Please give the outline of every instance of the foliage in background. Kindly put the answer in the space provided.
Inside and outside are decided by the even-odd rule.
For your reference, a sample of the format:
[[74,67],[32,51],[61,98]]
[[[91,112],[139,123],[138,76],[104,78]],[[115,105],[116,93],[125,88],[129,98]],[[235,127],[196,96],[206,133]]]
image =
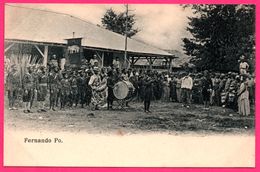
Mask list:
[[107,29],[120,34],[123,35],[125,35],[126,22],[126,18],[128,20],[127,25],[127,36],[130,37],[134,36],[134,35],[140,31],[139,29],[135,28],[134,29],[135,20],[136,22],[135,16],[134,14],[130,14],[127,18],[125,13],[121,13],[117,14],[111,7],[110,10],[109,8],[101,19],[102,25]]
[[31,55],[32,47],[33,46],[26,45],[28,46],[21,45],[17,45],[13,48],[15,52],[16,53],[12,53],[8,54],[8,59],[5,59],[5,73],[8,73],[10,70],[12,65],[15,65],[17,69],[17,71],[16,75],[18,75],[20,85],[22,85],[22,79],[24,75],[26,72],[28,66],[33,66],[37,67],[41,65],[43,61],[43,59],[38,60],[38,57],[34,56]]
[[247,60],[251,63],[251,70],[254,71],[255,49],[255,5],[187,5],[183,8],[192,8],[194,15],[193,17],[188,17],[189,21],[187,29],[192,35],[192,38],[183,38],[184,46],[184,50],[186,54],[192,57],[191,62],[197,66],[200,70],[209,69],[227,71],[238,71],[239,59],[241,55],[245,55]]

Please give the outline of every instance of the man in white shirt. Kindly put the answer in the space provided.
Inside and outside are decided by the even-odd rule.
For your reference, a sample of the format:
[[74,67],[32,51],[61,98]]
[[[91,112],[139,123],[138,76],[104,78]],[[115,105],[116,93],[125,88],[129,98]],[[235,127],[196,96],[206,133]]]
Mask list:
[[97,57],[96,53],[90,61],[91,66],[94,67],[99,67],[99,62],[97,58]]
[[193,85],[193,80],[188,73],[187,75],[182,78],[181,81],[181,90],[183,106],[186,106],[187,108],[191,107],[189,106],[191,97],[191,92]]
[[113,66],[115,69],[118,68],[120,69],[120,62],[118,57],[115,57],[117,58],[113,60]]
[[240,66],[239,65],[240,73],[241,74],[247,74],[247,72],[249,68],[249,66],[245,59],[245,57],[243,54],[240,59],[241,59]]

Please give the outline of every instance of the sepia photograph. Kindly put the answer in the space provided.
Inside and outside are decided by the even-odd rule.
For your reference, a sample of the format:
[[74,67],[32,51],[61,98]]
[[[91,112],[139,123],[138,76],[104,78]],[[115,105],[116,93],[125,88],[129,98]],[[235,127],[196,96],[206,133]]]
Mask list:
[[255,42],[256,9],[255,4],[89,4],[59,4],[5,3],[4,45],[4,166],[27,166],[112,167],[255,167]]

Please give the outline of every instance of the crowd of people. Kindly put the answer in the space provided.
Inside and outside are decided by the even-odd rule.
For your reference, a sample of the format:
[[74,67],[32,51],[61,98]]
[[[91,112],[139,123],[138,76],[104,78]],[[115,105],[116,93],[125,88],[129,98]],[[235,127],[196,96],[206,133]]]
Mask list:
[[155,70],[120,69],[117,59],[110,67],[100,67],[97,60],[93,60],[89,62],[83,62],[81,66],[77,68],[72,68],[66,65],[61,69],[54,60],[47,67],[41,66],[28,66],[26,71],[21,81],[17,75],[17,65],[12,65],[6,79],[9,103],[9,110],[16,110],[15,104],[20,98],[24,103],[24,113],[31,113],[33,105],[37,103],[37,112],[45,112],[48,105],[49,109],[54,111],[59,109],[63,110],[67,108],[84,107],[89,106],[92,110],[96,110],[106,106],[108,110],[113,109],[115,99],[113,89],[116,83],[120,81],[128,81],[132,83],[134,89],[131,95],[134,101],[143,102],[145,112],[150,112],[150,107],[151,101],[172,102],[178,102],[184,107],[189,108],[193,104],[203,104],[205,110],[209,110],[210,106],[221,106],[224,108],[230,108],[242,115],[250,115],[250,104],[254,104],[255,82],[254,75],[247,73],[247,69],[243,69],[245,65],[240,65],[240,73],[230,72],[224,73],[208,71],[196,72],[190,72],[189,70],[174,72],[159,72]]

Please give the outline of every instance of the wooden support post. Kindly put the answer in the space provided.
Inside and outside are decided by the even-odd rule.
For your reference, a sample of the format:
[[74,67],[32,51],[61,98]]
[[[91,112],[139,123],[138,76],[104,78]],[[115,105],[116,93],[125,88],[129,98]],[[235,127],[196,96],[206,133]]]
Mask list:
[[154,57],[152,60],[152,63],[154,63],[154,62],[157,58],[158,57]]
[[150,57],[150,68],[152,71],[153,60],[152,62],[152,57]]
[[44,58],[44,54],[40,49],[38,46],[39,45],[34,45],[35,49],[36,48],[43,58]]
[[5,48],[4,52],[6,53],[10,48],[14,46],[15,43],[10,44],[7,48]]
[[171,73],[172,69],[172,58],[170,58],[169,63],[169,70]]
[[43,61],[43,65],[46,67],[47,67],[48,55],[48,47],[46,44],[44,47],[44,54],[43,59],[44,57]]
[[104,52],[102,52],[101,57],[98,51],[96,51],[97,57],[100,59],[101,63],[101,67],[103,67],[104,57]]
[[101,67],[105,66],[104,65],[104,52],[102,52],[101,63]]
[[131,56],[131,67],[134,63],[134,56]]
[[134,60],[133,65],[140,59],[140,56],[139,56]]

